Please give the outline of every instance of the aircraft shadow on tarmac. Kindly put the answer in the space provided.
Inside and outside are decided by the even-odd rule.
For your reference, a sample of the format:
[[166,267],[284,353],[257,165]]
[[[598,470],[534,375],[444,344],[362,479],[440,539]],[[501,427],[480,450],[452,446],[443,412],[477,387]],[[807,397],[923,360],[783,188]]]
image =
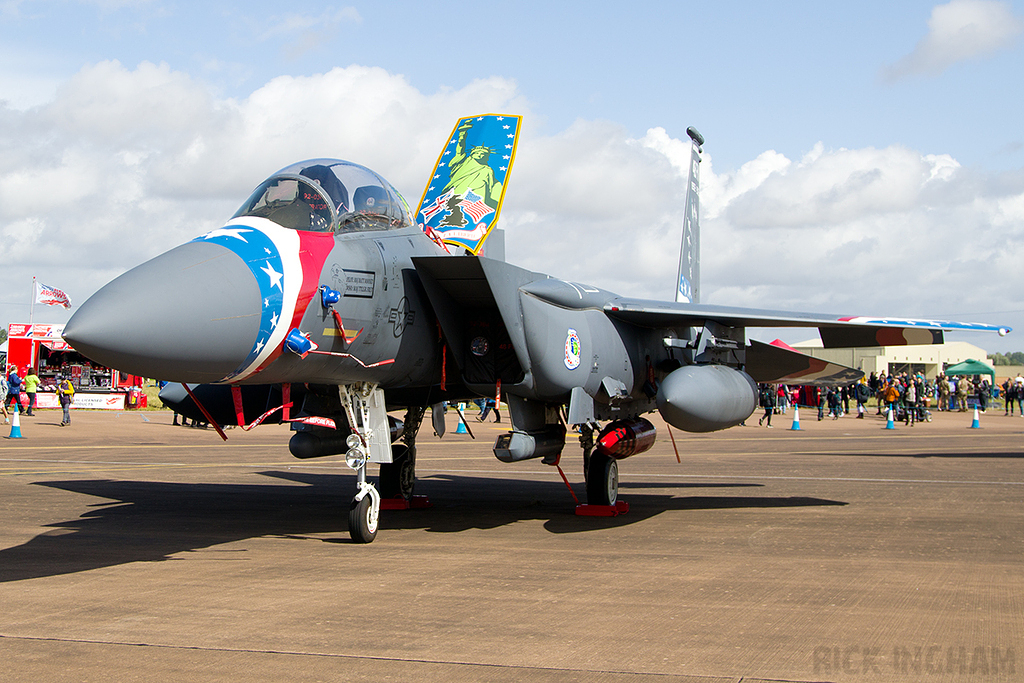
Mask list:
[[[328,535],[324,542],[348,543],[347,512],[354,486],[354,476],[268,471],[259,474],[289,482],[277,484],[191,484],[142,481],[100,480],[40,481],[35,484],[109,500],[94,504],[77,519],[48,524],[55,531],[43,533],[23,544],[0,550],[0,583],[67,574],[134,562],[174,560],[173,555],[246,539],[263,537],[308,538],[310,534]],[[542,520],[549,533],[576,533],[634,524],[666,511],[741,508],[773,508],[846,505],[838,501],[804,497],[706,496],[677,496],[666,493],[645,493],[644,489],[680,488],[710,490],[757,488],[762,485],[743,483],[624,484],[631,509],[627,515],[611,518],[575,517],[573,500],[561,480],[545,481],[437,475],[419,479],[416,492],[428,495],[434,507],[424,510],[382,511],[380,527],[384,541],[388,529],[419,529],[439,533],[495,528],[525,520]]]

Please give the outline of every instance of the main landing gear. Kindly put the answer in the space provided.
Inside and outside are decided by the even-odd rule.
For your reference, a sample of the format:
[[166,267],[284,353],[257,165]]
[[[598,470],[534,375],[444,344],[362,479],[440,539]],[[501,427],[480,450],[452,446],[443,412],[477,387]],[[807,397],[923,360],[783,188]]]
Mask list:
[[[416,456],[415,439],[425,412],[423,407],[410,406],[407,410],[401,439],[403,443],[397,443],[392,446],[392,461],[388,463],[381,463],[378,484],[385,507],[410,507],[414,498],[415,474],[415,460]],[[402,501],[397,506],[394,501]]]
[[605,453],[595,450],[595,432],[598,425],[582,424],[578,426],[580,431],[580,443],[583,450],[584,475],[586,483],[587,504],[577,506],[575,514],[583,516],[615,516],[629,512],[628,502],[618,500],[618,467],[617,460]]

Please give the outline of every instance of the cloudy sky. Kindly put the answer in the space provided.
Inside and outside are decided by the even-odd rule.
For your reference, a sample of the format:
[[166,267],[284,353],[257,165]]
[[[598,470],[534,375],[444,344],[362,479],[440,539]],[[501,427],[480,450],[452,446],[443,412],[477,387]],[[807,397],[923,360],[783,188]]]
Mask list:
[[[391,1],[323,3],[0,0],[0,323],[28,321],[32,277],[67,291],[75,304],[127,269],[224,222],[260,180],[289,163],[318,155],[349,159],[377,169],[414,203],[457,116],[490,112],[523,114],[523,131],[502,217],[510,262],[631,296],[672,298],[681,225],[688,125],[696,126],[707,139],[702,170],[702,300],[709,303],[846,314],[944,318],[1009,325],[1018,330],[1006,338],[976,333],[956,336],[993,351],[1024,350],[1024,42],[1024,2],[976,0],[833,3],[808,2],[432,3]],[[68,316],[61,309],[35,307],[36,322],[63,322]],[[154,297],[174,296],[154,282]]]

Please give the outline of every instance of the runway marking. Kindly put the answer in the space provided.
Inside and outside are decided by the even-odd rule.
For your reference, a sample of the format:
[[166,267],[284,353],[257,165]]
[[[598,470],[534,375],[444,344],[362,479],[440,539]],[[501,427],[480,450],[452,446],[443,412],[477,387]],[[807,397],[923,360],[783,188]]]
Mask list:
[[[312,657],[324,659],[354,660],[463,667],[474,667],[482,669],[528,672],[546,672],[572,674],[582,674],[596,678],[607,675],[632,676],[681,680],[692,678],[689,674],[652,673],[640,671],[605,669],[582,669],[546,666],[537,666],[409,657],[308,651],[267,648],[241,648],[194,645],[181,645],[78,638],[0,634],[0,640],[61,643],[138,648],[151,648],[157,650],[275,655],[280,656]],[[736,677],[726,677],[721,680],[731,680]]]
[[[14,467],[0,467],[0,475],[36,475],[73,474],[96,469],[107,471],[123,471],[165,468],[194,469],[229,468],[248,469],[316,469],[349,474],[355,474],[341,462],[311,464],[286,462],[251,463],[225,462],[185,463],[177,462],[147,463],[135,463],[123,461],[94,461],[15,459],[0,458],[0,463],[13,462],[60,465],[65,467],[53,470],[37,469],[30,470]],[[633,480],[654,479],[713,479],[815,481],[875,483],[971,485],[1024,486],[1024,482],[1016,481],[915,479],[855,477],[822,477],[748,474],[722,475],[683,473],[620,473],[620,478]],[[454,461],[466,458],[428,458],[421,462],[419,478],[440,474],[480,474],[506,476],[511,474],[517,476],[552,477],[554,472],[516,469],[456,469],[431,467],[430,463],[445,460]],[[801,454],[821,454],[810,451]]]
[[3,451],[56,451],[109,450],[144,449],[176,449],[187,448],[191,449],[216,447],[222,449],[255,448],[275,447],[277,443],[245,444],[224,444],[220,442],[206,444],[202,443],[194,444],[183,443],[177,444],[129,444],[78,446],[41,446],[37,445],[11,446],[2,446]]
[[[761,480],[829,481],[845,482],[932,484],[976,485],[995,485],[1024,486],[1024,482],[1010,481],[937,480],[878,478],[789,476],[763,475],[743,475],[674,474],[654,473],[625,473],[620,472],[620,479],[674,478],[681,479],[702,479]],[[508,474],[508,471],[492,470],[476,470],[459,469],[455,470],[438,470],[437,473],[497,474]],[[551,476],[541,472],[517,472],[517,475]]]

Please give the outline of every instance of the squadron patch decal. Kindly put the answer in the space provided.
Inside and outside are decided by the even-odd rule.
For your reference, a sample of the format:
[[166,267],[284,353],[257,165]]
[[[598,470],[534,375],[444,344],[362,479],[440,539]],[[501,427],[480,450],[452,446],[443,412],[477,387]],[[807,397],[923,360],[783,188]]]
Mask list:
[[569,328],[567,332],[567,337],[565,343],[565,355],[564,359],[565,365],[569,370],[575,370],[581,363],[581,344],[579,335],[575,329]]

